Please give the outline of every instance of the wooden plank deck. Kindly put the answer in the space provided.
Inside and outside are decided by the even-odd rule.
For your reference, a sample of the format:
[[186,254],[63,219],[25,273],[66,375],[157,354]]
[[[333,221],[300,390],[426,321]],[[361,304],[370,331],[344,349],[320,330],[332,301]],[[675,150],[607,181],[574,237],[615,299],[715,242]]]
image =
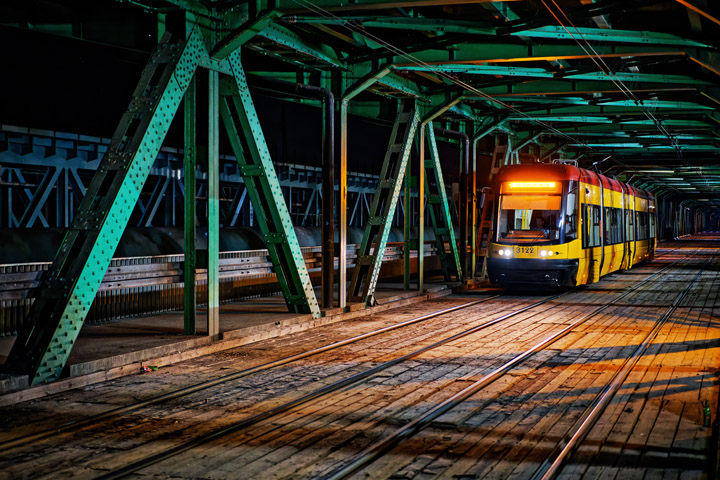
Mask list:
[[[531,477],[649,331],[675,297],[703,270],[688,296],[668,320],[583,443],[563,469],[559,478],[614,479],[707,478],[715,467],[720,366],[720,244],[682,242],[660,246],[658,260],[612,276],[492,327],[426,352],[367,379],[136,472],[135,478],[318,478],[331,471],[369,445],[391,433],[550,334],[579,319],[663,267],[681,259],[664,276],[618,302],[452,410],[357,473],[352,478],[432,479],[522,479]],[[74,432],[0,452],[0,478],[92,478],[199,435],[212,432],[358,372],[534,302],[541,297],[508,296],[206,390]],[[153,373],[123,377],[0,409],[0,441],[64,423],[137,400],[319,346],[466,301],[468,296],[451,296],[273,338],[168,365]],[[703,405],[708,399],[715,427],[703,426]]]

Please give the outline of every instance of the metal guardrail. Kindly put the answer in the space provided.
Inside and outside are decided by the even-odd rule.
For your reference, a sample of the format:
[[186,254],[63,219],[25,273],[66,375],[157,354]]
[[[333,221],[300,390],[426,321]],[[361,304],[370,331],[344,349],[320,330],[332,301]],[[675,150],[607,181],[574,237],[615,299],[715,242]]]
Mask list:
[[[183,272],[184,254],[140,257],[116,258],[112,260],[86,319],[86,323],[99,324],[127,318],[179,310],[183,309]],[[267,250],[224,251],[220,255],[220,302],[227,302],[275,294],[281,291],[267,254]],[[15,335],[21,326],[34,300],[35,289],[39,287],[43,273],[49,268],[51,262],[0,265],[0,336]],[[301,248],[310,275],[319,277],[321,267],[321,246]],[[198,269],[197,282],[198,306],[205,305],[207,301],[207,281],[206,270]],[[383,262],[402,262],[402,243],[388,244]],[[358,245],[348,245],[347,252],[348,267],[353,267]],[[434,255],[435,248],[426,243],[424,253],[425,257]]]

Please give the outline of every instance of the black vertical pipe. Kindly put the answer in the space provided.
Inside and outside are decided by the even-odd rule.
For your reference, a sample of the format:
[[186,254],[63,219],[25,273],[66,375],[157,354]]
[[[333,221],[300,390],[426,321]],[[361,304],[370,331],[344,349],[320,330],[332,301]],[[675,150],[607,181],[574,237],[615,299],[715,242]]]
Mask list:
[[334,260],[334,139],[335,132],[334,111],[334,97],[330,89],[298,83],[287,82],[274,79],[254,77],[258,80],[252,84],[277,91],[295,94],[300,96],[319,99],[323,101],[323,128],[322,141],[323,145],[322,156],[322,170],[323,174],[322,185],[322,270],[321,303],[322,308],[331,308],[333,304]]
[[463,168],[460,174],[459,211],[459,236],[460,238],[459,253],[462,272],[462,276],[466,279],[468,270],[468,219],[469,215],[468,188],[469,183],[468,178],[470,170],[470,140],[467,134],[462,132],[437,128],[433,128],[437,134],[442,136],[459,138],[463,144],[462,148],[463,156]]

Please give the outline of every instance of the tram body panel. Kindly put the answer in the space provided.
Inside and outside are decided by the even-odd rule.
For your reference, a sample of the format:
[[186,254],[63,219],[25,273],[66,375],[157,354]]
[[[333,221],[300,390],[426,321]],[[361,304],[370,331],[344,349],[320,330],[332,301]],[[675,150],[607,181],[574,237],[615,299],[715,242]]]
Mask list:
[[[535,164],[504,167],[498,174],[496,189],[499,193],[488,251],[487,265],[491,281],[508,286],[543,286],[548,287],[573,286],[597,282],[602,276],[626,268],[652,257],[655,241],[654,201],[652,195],[593,172],[562,164]],[[640,221],[645,227],[638,235],[637,225]]]

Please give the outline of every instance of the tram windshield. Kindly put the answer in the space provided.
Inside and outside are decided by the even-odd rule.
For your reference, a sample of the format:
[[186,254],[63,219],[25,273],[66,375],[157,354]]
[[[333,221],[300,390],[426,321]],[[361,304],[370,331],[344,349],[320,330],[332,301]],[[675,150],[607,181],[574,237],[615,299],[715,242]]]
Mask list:
[[[577,187],[576,182],[532,181],[518,181],[516,182],[504,182],[501,188],[496,220],[495,241],[504,244],[547,244],[558,243],[576,238],[576,226],[577,222],[576,209]],[[566,205],[562,205],[565,198]]]

